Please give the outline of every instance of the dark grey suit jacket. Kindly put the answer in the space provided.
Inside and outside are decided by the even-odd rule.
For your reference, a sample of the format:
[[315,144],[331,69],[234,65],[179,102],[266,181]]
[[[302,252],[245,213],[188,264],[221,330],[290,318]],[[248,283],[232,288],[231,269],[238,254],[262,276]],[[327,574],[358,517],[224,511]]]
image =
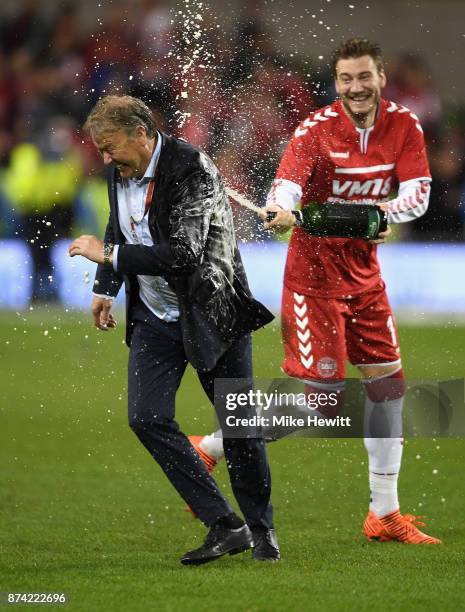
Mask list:
[[126,342],[130,346],[131,328],[131,309],[138,294],[137,274],[163,276],[175,292],[179,300],[181,328],[186,355],[193,366],[200,371],[207,371],[213,368],[220,357],[237,338],[264,325],[273,319],[273,315],[251,295],[235,238],[231,209],[218,171],[207,155],[184,141],[162,134],[161,150],[154,178],[155,187],[149,211],[149,227],[154,243],[152,247],[126,244],[119,225],[116,188],[119,177],[116,167],[109,167],[108,178],[110,214],[104,241],[120,245],[116,273],[111,266],[98,265],[94,289],[96,293],[116,296],[124,280],[126,291],[126,305],[127,323]]

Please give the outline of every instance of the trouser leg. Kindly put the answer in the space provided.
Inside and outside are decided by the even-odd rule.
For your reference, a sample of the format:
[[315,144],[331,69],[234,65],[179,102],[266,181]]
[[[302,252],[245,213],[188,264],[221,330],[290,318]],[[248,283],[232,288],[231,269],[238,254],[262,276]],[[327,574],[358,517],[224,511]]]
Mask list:
[[[223,442],[225,455],[232,487],[235,496],[245,518],[251,528],[273,528],[272,508],[270,500],[271,490],[271,479],[264,438],[224,438]],[[250,335],[247,335],[235,342],[219,361],[214,369],[206,373],[199,373],[200,380],[211,402],[215,404],[214,389],[215,378],[236,378],[249,379],[252,386],[252,356]],[[227,412],[224,401],[217,401],[215,407],[220,422],[222,423]],[[249,407],[249,416],[254,416],[253,408]]]
[[179,325],[175,323],[166,323],[158,319],[145,308],[137,307],[133,320],[134,327],[131,339],[128,372],[128,408],[129,424],[147,450],[158,463],[180,495],[206,525],[210,525],[220,518],[233,511],[222,495],[213,479],[174,419],[175,411],[175,396],[187,364],[183,348]]

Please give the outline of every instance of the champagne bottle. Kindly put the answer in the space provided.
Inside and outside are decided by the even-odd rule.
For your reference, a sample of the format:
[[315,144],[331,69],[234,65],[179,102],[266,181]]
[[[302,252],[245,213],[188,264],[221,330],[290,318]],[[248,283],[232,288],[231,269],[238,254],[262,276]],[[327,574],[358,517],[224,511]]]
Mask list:
[[[367,240],[373,240],[377,238],[380,232],[387,231],[387,214],[374,204],[356,204],[327,202],[323,204],[310,203],[301,210],[292,211],[296,218],[296,225],[301,227],[306,232],[311,235],[323,237],[334,237],[361,238]],[[266,221],[271,221],[277,213],[268,213]]]

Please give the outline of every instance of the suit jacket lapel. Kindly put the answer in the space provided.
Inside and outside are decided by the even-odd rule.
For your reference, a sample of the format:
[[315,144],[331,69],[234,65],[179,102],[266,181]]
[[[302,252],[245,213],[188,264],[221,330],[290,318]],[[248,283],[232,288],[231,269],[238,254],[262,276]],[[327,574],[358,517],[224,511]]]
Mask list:
[[163,167],[163,158],[166,142],[166,135],[161,132],[157,132],[161,140],[161,147],[153,178],[154,180],[154,188],[151,199],[148,215],[149,222],[149,226],[153,239],[157,238],[153,235],[153,229],[156,224],[156,217],[158,210],[155,200],[160,197],[160,192],[159,188],[160,178],[163,172],[162,165]]
[[110,179],[108,185],[109,183],[109,200],[112,217],[114,221],[114,232],[115,238],[117,243],[123,244],[125,243],[125,239],[120,227],[119,218],[117,199],[117,179],[118,181],[117,171],[114,166],[110,166],[108,170],[109,175]]

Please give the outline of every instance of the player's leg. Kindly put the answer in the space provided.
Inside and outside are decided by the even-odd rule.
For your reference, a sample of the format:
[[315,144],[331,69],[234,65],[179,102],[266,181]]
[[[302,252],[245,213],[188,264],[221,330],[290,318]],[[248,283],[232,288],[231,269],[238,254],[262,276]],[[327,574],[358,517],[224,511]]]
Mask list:
[[402,413],[405,391],[405,381],[401,363],[397,332],[394,318],[384,289],[360,297],[352,302],[352,311],[347,326],[347,346],[350,361],[359,368],[366,393],[364,424],[365,432],[364,442],[368,453],[369,479],[371,498],[368,516],[364,524],[364,533],[371,539],[388,540],[392,539],[412,543],[439,543],[436,539],[421,533],[414,524],[410,515],[402,516],[399,511],[398,488],[398,479],[401,465],[403,448],[402,427]]
[[397,362],[392,364],[359,366],[366,393],[364,421],[364,442],[368,455],[368,461],[370,496],[369,513],[364,526],[364,532],[370,538],[383,540],[388,539],[379,519],[399,509],[398,492],[398,481],[403,449],[402,426],[402,411],[404,395],[404,382],[401,364]]

